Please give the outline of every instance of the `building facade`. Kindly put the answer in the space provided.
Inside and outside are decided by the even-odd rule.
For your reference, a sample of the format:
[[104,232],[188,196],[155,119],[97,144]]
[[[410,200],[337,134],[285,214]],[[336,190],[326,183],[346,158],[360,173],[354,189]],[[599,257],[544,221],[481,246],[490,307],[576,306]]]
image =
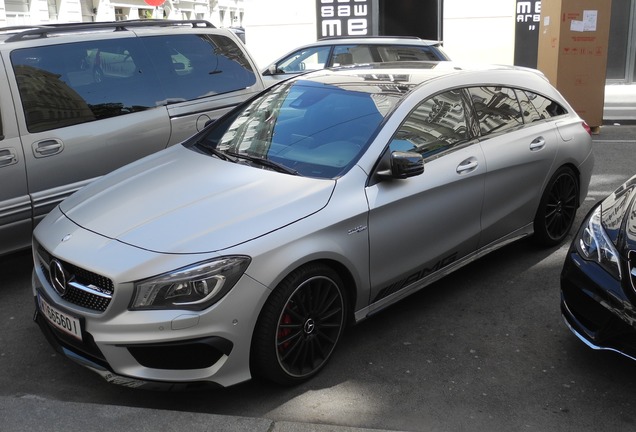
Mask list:
[[[469,62],[515,64],[520,51],[527,43],[515,43],[520,21],[529,28],[539,27],[541,1],[537,0],[384,0],[163,0],[54,0],[0,0],[0,26],[65,22],[108,21],[145,18],[200,19],[208,20],[218,27],[244,27],[246,45],[261,68],[299,45],[316,41],[320,34],[319,22],[322,11],[331,19],[342,15],[345,22],[353,23],[351,28],[358,31],[362,28],[360,14],[372,17],[366,30],[371,35],[410,35],[443,41],[444,48],[453,59]],[[628,119],[636,116],[636,85],[636,0],[612,0],[612,13],[608,57],[606,94],[619,102],[619,111],[628,113]]]
[[219,27],[242,27],[245,14],[244,0],[166,0],[162,2],[157,0],[90,0],[0,0],[0,27],[26,25],[55,23],[103,21],[109,21],[133,19],[163,18],[174,19],[200,19],[207,20]]

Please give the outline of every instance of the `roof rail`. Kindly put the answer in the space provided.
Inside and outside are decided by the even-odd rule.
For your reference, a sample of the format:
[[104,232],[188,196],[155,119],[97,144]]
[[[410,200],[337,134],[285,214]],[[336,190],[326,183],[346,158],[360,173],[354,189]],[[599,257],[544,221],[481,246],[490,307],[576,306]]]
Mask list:
[[29,26],[17,26],[0,28],[0,32],[6,31],[11,32],[19,31],[6,39],[5,42],[13,42],[27,39],[44,38],[53,34],[68,33],[85,30],[106,29],[113,29],[113,31],[124,31],[130,28],[147,27],[191,26],[193,28],[215,28],[215,26],[206,20],[173,20],[151,19],[144,19],[142,20],[128,20],[105,22],[60,23],[44,24]]
[[421,38],[414,36],[405,36],[399,35],[401,36],[385,35],[369,35],[353,36],[349,35],[347,36],[330,36],[319,38],[320,41],[334,39],[361,39],[359,38],[368,39],[373,39],[392,38],[396,39],[415,40],[421,40]]

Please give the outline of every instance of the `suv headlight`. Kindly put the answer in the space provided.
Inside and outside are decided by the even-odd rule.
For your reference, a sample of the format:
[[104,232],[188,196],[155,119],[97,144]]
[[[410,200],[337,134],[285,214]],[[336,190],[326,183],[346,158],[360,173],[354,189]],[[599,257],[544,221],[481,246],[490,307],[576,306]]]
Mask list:
[[136,282],[134,294],[130,309],[135,310],[160,309],[179,309],[202,310],[219,301],[236,283],[245,271],[251,260],[248,256],[229,256],[197,264],[141,281]]
[[615,278],[620,280],[621,274],[618,252],[607,235],[601,223],[601,206],[598,206],[592,213],[585,228],[581,231],[577,243],[578,249],[581,255],[586,259],[595,261],[598,263]]

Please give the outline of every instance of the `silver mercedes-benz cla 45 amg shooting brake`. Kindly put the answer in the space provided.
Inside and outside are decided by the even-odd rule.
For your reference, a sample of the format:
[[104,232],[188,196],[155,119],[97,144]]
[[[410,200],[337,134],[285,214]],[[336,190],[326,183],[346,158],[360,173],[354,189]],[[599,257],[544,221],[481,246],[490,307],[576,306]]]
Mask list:
[[536,71],[502,67],[465,68],[449,62],[370,65],[314,72],[279,83],[237,108],[185,142],[123,167],[84,188],[60,204],[38,225],[33,237],[35,318],[51,343],[68,357],[102,375],[108,381],[131,386],[193,386],[207,383],[228,386],[256,376],[284,384],[299,383],[315,375],[329,362],[347,324],[358,322],[489,252],[531,234],[542,245],[557,245],[568,235],[580,202],[586,196],[593,166],[591,137],[587,126],[562,96]]

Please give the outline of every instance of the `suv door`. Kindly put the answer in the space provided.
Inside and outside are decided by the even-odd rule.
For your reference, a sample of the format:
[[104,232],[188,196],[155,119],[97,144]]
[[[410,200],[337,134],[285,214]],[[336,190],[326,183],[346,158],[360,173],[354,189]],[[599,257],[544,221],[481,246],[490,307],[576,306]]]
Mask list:
[[25,161],[13,112],[12,100],[2,58],[0,58],[0,206],[0,255],[19,249],[28,247],[30,243],[30,234],[32,230],[31,201],[28,193],[25,166]]
[[149,65],[149,61],[137,38],[117,38],[12,50],[5,62],[13,67],[9,71],[12,94],[21,96],[15,100],[14,108],[22,141],[29,190],[32,199],[35,224],[62,200],[91,181],[123,165],[166,147],[170,133],[170,124],[166,108],[160,104],[165,100],[156,77]]
[[463,90],[451,90],[433,96],[424,101],[408,116],[390,142],[389,151],[419,152],[423,156],[425,163],[424,174],[403,180],[383,181],[368,187],[366,191],[370,208],[369,221],[371,293],[369,303],[376,303],[447,266],[476,250],[480,233],[480,215],[483,197],[486,168],[485,160],[479,144],[473,137],[467,114],[467,97]]

